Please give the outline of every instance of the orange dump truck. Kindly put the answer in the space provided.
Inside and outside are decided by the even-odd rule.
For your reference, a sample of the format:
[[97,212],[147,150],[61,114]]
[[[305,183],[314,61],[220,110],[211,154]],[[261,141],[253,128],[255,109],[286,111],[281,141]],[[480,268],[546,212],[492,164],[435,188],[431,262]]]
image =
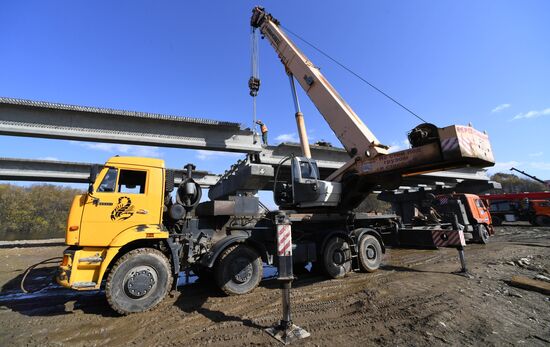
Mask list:
[[495,225],[500,225],[504,222],[527,221],[533,225],[542,226],[550,226],[550,192],[529,192],[527,193],[488,194],[481,196],[483,200],[487,201],[490,207],[490,211]]

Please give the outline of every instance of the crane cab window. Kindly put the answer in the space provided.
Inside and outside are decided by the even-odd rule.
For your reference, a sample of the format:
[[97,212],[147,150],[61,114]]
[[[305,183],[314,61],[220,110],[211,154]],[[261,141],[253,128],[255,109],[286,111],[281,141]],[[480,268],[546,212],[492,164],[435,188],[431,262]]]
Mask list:
[[115,192],[117,176],[118,170],[115,168],[109,168],[107,172],[97,190],[97,192]]
[[142,171],[125,170],[121,170],[118,185],[118,190],[120,193],[133,194],[145,194],[146,172]]
[[302,179],[317,179],[317,172],[318,170],[316,165],[317,164],[306,161],[302,161],[304,162],[300,162],[300,166],[301,176]]

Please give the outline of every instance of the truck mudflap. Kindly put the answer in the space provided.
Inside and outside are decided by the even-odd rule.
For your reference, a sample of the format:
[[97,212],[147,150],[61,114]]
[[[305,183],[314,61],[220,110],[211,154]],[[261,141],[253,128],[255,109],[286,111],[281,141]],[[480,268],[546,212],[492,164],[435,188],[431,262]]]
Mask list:
[[401,228],[397,235],[397,246],[405,247],[422,248],[458,247],[465,244],[464,234],[458,230],[434,228]]

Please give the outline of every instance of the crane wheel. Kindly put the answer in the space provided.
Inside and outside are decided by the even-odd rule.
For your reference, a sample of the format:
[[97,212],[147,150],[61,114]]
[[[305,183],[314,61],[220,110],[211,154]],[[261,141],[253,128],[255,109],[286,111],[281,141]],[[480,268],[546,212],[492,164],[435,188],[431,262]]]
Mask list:
[[134,313],[147,311],[158,305],[164,298],[168,292],[173,280],[171,273],[171,267],[167,259],[162,252],[151,248],[139,248],[129,252],[120,258],[113,267],[108,276],[105,289],[108,302],[114,310],[123,315]]
[[215,268],[214,273],[216,284],[228,295],[240,295],[248,293],[257,287],[262,278],[263,272],[262,260],[259,254],[252,248],[244,244],[239,244],[228,247],[221,255]]
[[349,243],[344,239],[340,237],[333,237],[327,242],[322,255],[322,268],[324,273],[331,278],[335,279],[344,277],[347,273],[351,271],[352,266],[351,249]]
[[488,229],[485,225],[481,224],[479,224],[477,230],[477,232],[475,238],[477,242],[478,243],[483,244],[487,244],[489,241],[489,237],[490,237]]
[[550,226],[550,216],[540,215],[536,217],[536,225],[541,226],[547,227]]
[[359,267],[362,272],[375,272],[379,267],[381,263],[383,255],[382,249],[381,245],[379,241],[375,236],[367,234],[361,237],[358,246],[358,253]]

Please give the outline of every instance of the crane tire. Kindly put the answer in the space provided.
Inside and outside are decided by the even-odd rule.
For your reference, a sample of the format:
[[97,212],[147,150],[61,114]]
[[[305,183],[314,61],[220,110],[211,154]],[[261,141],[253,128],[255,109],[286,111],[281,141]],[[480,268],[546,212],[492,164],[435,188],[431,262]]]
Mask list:
[[250,247],[244,244],[238,244],[229,247],[223,251],[219,258],[214,270],[214,275],[216,283],[222,291],[229,295],[240,295],[248,293],[257,287],[262,278],[263,272],[263,266],[261,258],[257,251]]
[[323,271],[328,277],[336,279],[344,277],[347,273],[351,271],[352,264],[351,259],[351,248],[348,242],[341,237],[336,236],[328,240],[327,244],[324,248],[322,256],[322,267]]

